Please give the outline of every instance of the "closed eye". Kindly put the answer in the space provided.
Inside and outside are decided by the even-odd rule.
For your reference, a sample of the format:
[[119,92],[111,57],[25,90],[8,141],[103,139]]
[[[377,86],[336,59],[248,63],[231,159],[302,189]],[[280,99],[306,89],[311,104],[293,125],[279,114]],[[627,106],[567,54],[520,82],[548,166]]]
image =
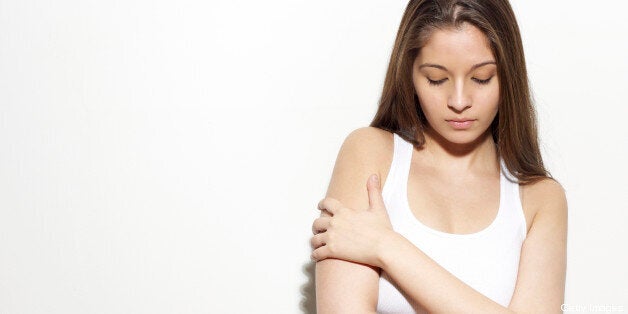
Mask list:
[[483,80],[475,78],[472,78],[472,80],[473,80],[479,84],[485,85],[489,83],[493,77],[494,76],[492,76],[487,79]]
[[432,80],[428,78],[428,80],[427,78],[429,84],[432,85],[440,85],[444,83],[447,79],[448,78],[446,78],[439,80]]

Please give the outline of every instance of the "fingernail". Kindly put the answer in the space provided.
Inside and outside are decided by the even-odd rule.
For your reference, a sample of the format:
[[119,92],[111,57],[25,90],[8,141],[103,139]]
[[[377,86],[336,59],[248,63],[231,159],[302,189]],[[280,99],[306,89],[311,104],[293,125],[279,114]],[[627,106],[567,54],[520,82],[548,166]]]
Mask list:
[[371,179],[373,183],[378,183],[378,176],[374,174],[374,175],[371,176]]

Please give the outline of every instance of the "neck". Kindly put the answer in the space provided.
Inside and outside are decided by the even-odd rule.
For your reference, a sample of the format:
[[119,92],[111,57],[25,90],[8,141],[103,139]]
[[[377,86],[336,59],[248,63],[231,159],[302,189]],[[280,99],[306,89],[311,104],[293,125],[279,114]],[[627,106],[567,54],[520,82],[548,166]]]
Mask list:
[[452,172],[460,174],[463,173],[492,173],[500,168],[499,166],[496,146],[489,129],[474,141],[469,143],[460,144],[449,142],[428,126],[425,131],[425,141],[424,148],[426,152],[425,157],[427,162],[437,169],[448,173]]

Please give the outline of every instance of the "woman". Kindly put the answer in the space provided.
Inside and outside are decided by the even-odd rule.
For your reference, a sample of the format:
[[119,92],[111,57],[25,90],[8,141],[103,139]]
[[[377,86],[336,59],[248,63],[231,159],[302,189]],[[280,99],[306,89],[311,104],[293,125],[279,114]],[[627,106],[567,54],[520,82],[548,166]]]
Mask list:
[[409,2],[398,31],[377,113],[370,126],[353,131],[341,146],[326,197],[318,205],[323,214],[313,222],[312,257],[316,262],[316,292],[318,313],[403,313],[426,312],[466,313],[559,312],[564,296],[566,264],[567,206],[564,191],[544,167],[538,145],[535,117],[529,90],[522,43],[514,13],[507,0],[418,0]]

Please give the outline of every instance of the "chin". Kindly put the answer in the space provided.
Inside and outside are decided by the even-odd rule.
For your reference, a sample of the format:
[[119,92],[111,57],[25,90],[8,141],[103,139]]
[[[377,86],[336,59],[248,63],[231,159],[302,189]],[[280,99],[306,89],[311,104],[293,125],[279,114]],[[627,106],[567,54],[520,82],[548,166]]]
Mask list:
[[465,144],[470,144],[477,140],[479,138],[475,137],[464,137],[459,136],[455,137],[446,137],[446,139],[450,142],[454,144],[464,145]]
[[463,131],[449,131],[445,133],[442,133],[443,138],[449,142],[455,144],[464,145],[482,141],[483,137],[489,135],[485,132],[480,132],[469,130]]

